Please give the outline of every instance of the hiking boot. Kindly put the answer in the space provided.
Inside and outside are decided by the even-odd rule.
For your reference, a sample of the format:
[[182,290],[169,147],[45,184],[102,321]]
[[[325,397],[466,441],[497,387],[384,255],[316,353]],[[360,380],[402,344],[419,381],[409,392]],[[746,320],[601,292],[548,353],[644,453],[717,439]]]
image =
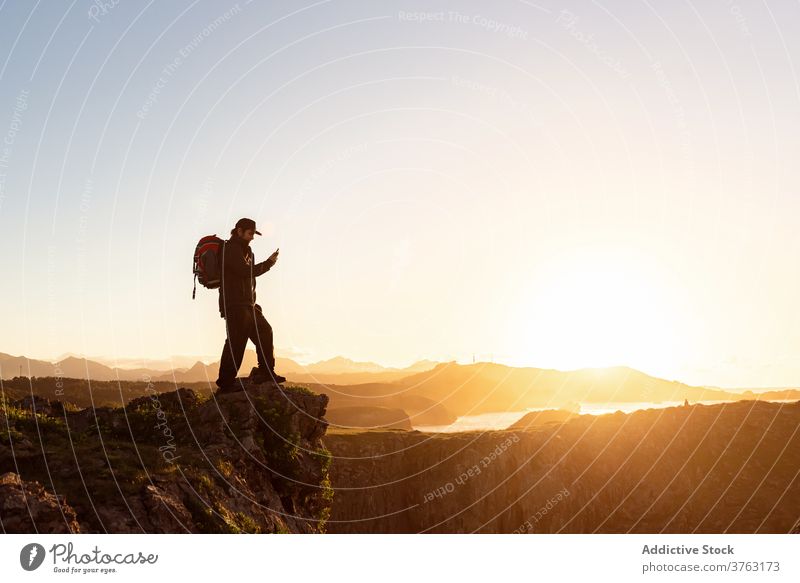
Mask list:
[[267,371],[255,366],[251,371],[250,377],[249,377],[252,382],[257,384],[264,383],[274,383],[278,384],[286,381],[286,378],[272,371]]
[[221,394],[231,393],[243,390],[242,384],[238,378],[233,381],[227,384],[220,384],[219,380],[215,381],[219,389],[214,393],[218,395]]
[[270,380],[267,372],[259,367],[253,367],[250,374],[247,378],[252,382],[257,384],[269,381]]

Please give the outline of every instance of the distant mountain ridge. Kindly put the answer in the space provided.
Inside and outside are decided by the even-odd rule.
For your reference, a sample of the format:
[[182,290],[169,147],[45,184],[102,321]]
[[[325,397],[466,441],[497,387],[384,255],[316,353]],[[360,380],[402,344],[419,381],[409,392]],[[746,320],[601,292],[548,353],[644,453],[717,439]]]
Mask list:
[[[289,358],[276,358],[276,370],[292,382],[306,384],[334,399],[338,406],[384,406],[404,408],[409,414],[438,419],[500,411],[517,411],[529,408],[558,408],[577,402],[640,402],[737,400],[757,398],[767,400],[800,398],[800,389],[782,389],[740,392],[711,387],[699,387],[651,376],[630,367],[588,368],[571,371],[510,366],[489,362],[466,364],[421,360],[403,369],[384,367],[373,362],[359,362],[340,356],[304,366]],[[109,367],[101,363],[72,356],[55,363],[0,353],[0,378],[7,379],[22,376],[73,378],[97,381],[118,381],[185,383],[204,383],[214,388],[219,363],[196,362],[192,367],[168,372],[144,368],[130,369]],[[239,374],[245,377],[257,363],[255,351],[247,350]],[[407,400],[415,398],[424,400],[415,404]],[[329,391],[326,386],[335,386],[335,390]]]
[[[176,367],[172,370],[146,367],[131,368],[110,366],[93,360],[71,355],[54,362],[0,353],[0,378],[7,379],[22,376],[75,378],[102,381],[122,380],[139,381],[146,380],[184,382],[213,382],[217,377],[219,361],[206,364],[198,360],[189,367]],[[438,363],[428,360],[421,360],[404,369],[385,367],[372,362],[359,362],[343,357],[337,357],[303,366],[290,358],[277,357],[275,370],[293,380],[339,384],[346,384],[371,381],[388,382],[409,374],[420,372],[434,367]],[[251,368],[258,365],[255,350],[247,350],[239,373],[246,376]],[[135,359],[124,359],[129,365]],[[158,361],[161,366],[165,361]]]
[[175,355],[165,358],[153,358],[109,357],[85,355],[75,353],[67,352],[54,359],[50,359],[47,361],[55,362],[59,362],[69,357],[90,360],[102,364],[111,368],[130,369],[147,369],[163,371],[168,371],[181,369],[186,370],[190,368],[199,361],[203,362],[214,361],[214,357],[203,357],[191,355]]
[[670,381],[651,376],[629,367],[591,368],[568,371],[528,367],[518,368],[487,362],[462,365],[455,362],[439,363],[434,369],[405,377],[399,381],[374,389],[388,391],[406,390],[410,393],[423,395],[445,407],[457,416],[502,411],[517,411],[529,408],[559,408],[582,402],[659,402],[688,400],[693,403],[701,401],[731,401],[746,398],[773,399],[777,398],[792,399],[800,398],[800,390],[787,389],[778,393],[770,392],[768,397],[751,392],[746,396],[736,392],[713,388],[692,386],[674,380]]

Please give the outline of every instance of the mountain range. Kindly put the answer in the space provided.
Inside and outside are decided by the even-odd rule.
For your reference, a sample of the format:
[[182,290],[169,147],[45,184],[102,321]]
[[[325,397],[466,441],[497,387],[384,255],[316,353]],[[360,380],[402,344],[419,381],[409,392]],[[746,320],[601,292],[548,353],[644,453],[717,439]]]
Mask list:
[[[309,365],[302,365],[290,359],[279,358],[275,369],[293,383],[300,384],[329,398],[332,431],[382,426],[395,427],[450,425],[460,417],[488,413],[522,411],[533,409],[561,409],[578,411],[580,403],[640,403],[691,402],[800,399],[800,391],[796,389],[733,391],[712,387],[693,386],[674,380],[661,379],[628,367],[590,368],[568,371],[527,367],[514,367],[488,362],[459,364],[454,361],[441,363],[423,360],[403,369],[389,368],[370,362],[357,362],[341,356]],[[190,368],[167,372],[144,368],[131,369],[116,367],[72,356],[55,363],[0,354],[0,378],[6,379],[5,390],[13,393],[32,392],[48,398],[59,396],[81,407],[96,400],[122,405],[128,400],[145,394],[148,385],[161,393],[182,384],[204,394],[216,389],[217,364],[198,362]],[[255,352],[247,351],[240,375],[245,377],[256,363]],[[78,380],[66,384],[57,378]],[[37,378],[32,384],[25,376]]]
[[800,399],[800,390],[786,389],[743,393],[711,387],[693,386],[674,380],[661,379],[628,367],[591,368],[568,371],[527,367],[521,368],[486,362],[463,365],[455,362],[437,364],[433,369],[405,376],[395,381],[368,383],[329,388],[321,384],[306,383],[312,390],[332,396],[332,407],[345,404],[349,406],[363,405],[368,399],[373,399],[372,405],[399,406],[375,401],[375,399],[422,397],[456,416],[472,415],[505,411],[519,411],[535,408],[559,408],[574,409],[576,403],[619,403],[623,402],[652,403],[671,401],[729,401],[758,398],[763,400]]
[[[186,357],[174,357],[172,367],[168,360],[146,361],[142,359],[125,359],[118,361],[129,366],[111,366],[99,360],[84,358],[74,354],[66,354],[53,362],[0,353],[0,378],[7,379],[19,376],[36,377],[55,377],[85,379],[96,381],[126,380],[133,381],[173,381],[177,383],[212,382],[216,379],[219,366],[218,360],[207,364],[198,359],[190,366],[176,366],[180,362],[186,363]],[[404,368],[385,367],[372,362],[360,362],[342,357],[336,357],[307,365],[303,365],[291,359],[278,357],[276,361],[276,371],[296,382],[314,382],[330,384],[352,384],[362,382],[387,382],[433,368],[437,363],[429,360],[422,360]],[[245,375],[257,364],[256,352],[247,349],[240,372]],[[151,366],[129,367],[138,362],[150,362]]]

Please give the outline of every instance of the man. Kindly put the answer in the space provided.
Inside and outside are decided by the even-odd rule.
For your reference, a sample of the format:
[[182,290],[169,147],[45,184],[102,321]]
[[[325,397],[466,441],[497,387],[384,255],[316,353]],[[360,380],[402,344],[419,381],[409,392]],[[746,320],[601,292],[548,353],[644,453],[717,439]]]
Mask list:
[[255,235],[261,235],[252,219],[242,218],[231,231],[231,237],[223,244],[222,261],[222,277],[219,290],[219,303],[220,315],[226,320],[227,336],[222,353],[217,384],[221,391],[234,391],[242,387],[236,378],[243,359],[247,340],[252,340],[256,347],[258,366],[250,375],[255,382],[270,381],[280,383],[287,380],[274,372],[275,363],[272,328],[265,318],[260,307],[256,302],[256,278],[266,272],[276,263],[278,256],[277,249],[266,261],[256,264],[250,244]]

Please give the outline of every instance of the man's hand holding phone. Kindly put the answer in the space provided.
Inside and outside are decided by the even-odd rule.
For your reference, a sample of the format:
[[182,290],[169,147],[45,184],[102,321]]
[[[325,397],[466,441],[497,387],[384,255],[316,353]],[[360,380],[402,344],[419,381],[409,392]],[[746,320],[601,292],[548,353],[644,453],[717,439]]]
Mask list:
[[273,253],[267,260],[267,262],[270,267],[274,265],[277,261],[279,252],[279,248],[274,251]]

